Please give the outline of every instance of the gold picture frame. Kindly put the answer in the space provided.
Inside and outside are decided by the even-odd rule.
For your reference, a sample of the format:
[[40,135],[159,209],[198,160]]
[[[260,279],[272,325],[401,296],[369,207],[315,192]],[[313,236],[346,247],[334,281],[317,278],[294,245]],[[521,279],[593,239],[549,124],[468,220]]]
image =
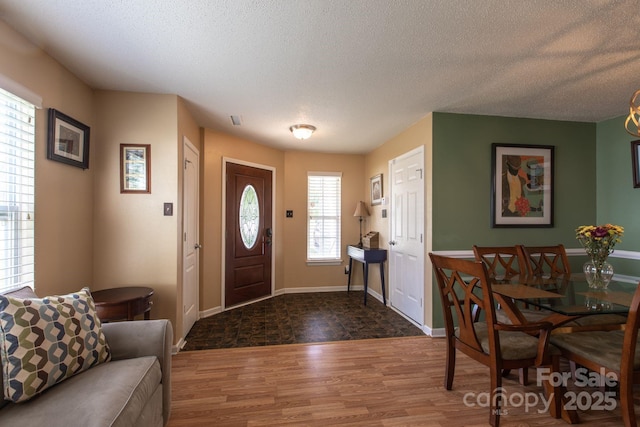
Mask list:
[[151,193],[151,148],[150,144],[120,144],[120,179],[121,193],[139,193],[137,194]]

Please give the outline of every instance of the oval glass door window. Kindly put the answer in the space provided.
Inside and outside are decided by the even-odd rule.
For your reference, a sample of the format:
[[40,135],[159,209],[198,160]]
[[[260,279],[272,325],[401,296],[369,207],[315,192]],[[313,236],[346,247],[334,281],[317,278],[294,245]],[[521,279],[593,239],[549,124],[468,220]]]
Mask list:
[[244,189],[240,200],[239,211],[239,219],[240,233],[244,244],[247,249],[251,248],[255,245],[258,236],[259,220],[259,206],[257,194],[255,188],[251,185],[247,185]]

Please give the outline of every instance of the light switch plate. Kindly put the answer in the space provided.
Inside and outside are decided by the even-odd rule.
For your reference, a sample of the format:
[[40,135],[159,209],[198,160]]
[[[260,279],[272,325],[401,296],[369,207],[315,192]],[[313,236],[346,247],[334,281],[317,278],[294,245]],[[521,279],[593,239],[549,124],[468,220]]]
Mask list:
[[164,203],[164,207],[163,212],[164,210],[164,216],[173,216],[173,203]]

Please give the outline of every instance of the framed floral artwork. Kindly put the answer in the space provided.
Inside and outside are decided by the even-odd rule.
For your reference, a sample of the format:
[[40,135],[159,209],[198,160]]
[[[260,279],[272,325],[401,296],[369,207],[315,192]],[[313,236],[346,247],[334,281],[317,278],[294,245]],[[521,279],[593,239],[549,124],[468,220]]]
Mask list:
[[151,193],[151,174],[150,144],[120,144],[120,173],[121,193]]
[[491,209],[491,226],[495,228],[504,227],[553,227],[553,198],[554,146],[534,145],[500,144],[493,143],[492,148]]

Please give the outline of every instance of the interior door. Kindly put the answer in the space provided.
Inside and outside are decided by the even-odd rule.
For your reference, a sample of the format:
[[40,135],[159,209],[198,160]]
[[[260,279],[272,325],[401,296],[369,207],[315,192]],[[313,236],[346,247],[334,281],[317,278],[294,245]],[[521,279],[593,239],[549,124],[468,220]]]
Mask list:
[[183,196],[183,320],[183,337],[186,337],[188,333],[198,318],[199,270],[199,153],[195,146],[185,137],[184,142],[184,155]]
[[423,149],[419,148],[391,161],[390,166],[391,194],[389,258],[389,281],[391,306],[422,326],[424,317],[424,180],[424,162]]
[[272,259],[272,171],[251,166],[227,163],[226,167],[225,260],[225,307],[236,305],[263,297],[271,295]]

